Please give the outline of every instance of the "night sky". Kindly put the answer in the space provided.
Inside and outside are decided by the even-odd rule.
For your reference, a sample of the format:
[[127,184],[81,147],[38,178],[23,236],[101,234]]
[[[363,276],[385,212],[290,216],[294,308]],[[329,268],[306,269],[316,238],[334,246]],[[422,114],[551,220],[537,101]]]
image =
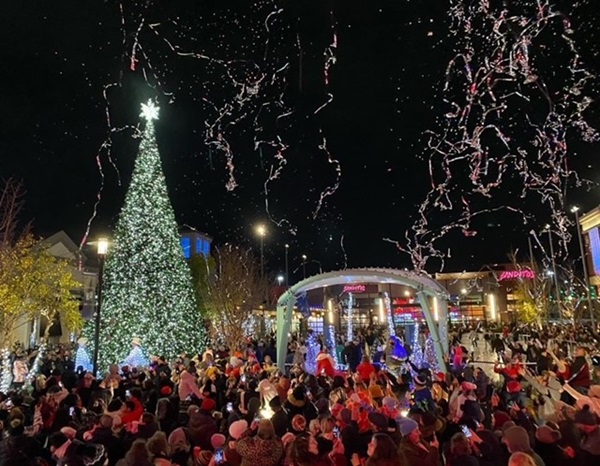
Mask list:
[[[79,244],[85,233],[101,185],[102,197],[89,232],[91,239],[110,230],[116,221],[130,178],[139,140],[134,137],[139,120],[139,103],[154,97],[162,107],[157,129],[163,165],[177,221],[212,235],[217,245],[230,241],[258,247],[252,227],[263,222],[270,228],[265,244],[268,267],[274,274],[283,268],[284,244],[290,243],[290,270],[300,266],[302,253],[329,269],[346,266],[411,267],[410,257],[383,238],[402,241],[418,217],[418,210],[430,188],[426,131],[439,128],[448,109],[441,92],[446,69],[461,38],[451,32],[452,20],[447,1],[242,1],[204,0],[134,1],[37,1],[1,2],[0,11],[0,176],[21,178],[27,191],[23,220],[32,220],[36,234],[47,235],[63,229]],[[477,269],[486,263],[505,262],[509,250],[527,245],[527,232],[550,221],[552,212],[534,196],[521,201],[519,180],[510,175],[493,195],[493,206],[517,205],[533,217],[527,226],[519,215],[503,210],[476,217],[467,234],[454,229],[436,244],[441,251],[450,251],[445,270]],[[553,2],[569,16],[583,66],[593,75],[600,75],[600,8],[591,0]],[[569,168],[594,183],[565,182],[565,205],[577,203],[588,209],[598,205],[598,142],[586,143],[573,135],[569,141]],[[533,59],[539,75],[546,75],[550,95],[563,84],[556,64],[565,53],[551,28]],[[285,164],[278,179],[268,183],[270,218],[265,207],[265,181],[278,165],[277,149],[284,146]],[[229,179],[224,140],[232,152],[236,189],[226,189]],[[530,106],[513,108],[514,115],[538,115],[547,104],[532,102]],[[592,127],[600,127],[598,107],[593,103],[584,115]],[[594,101],[598,98],[598,79],[590,81],[585,90]],[[534,1],[508,2],[514,10],[530,11]],[[452,212],[436,217],[437,223],[452,222]],[[427,263],[429,272],[440,271],[440,260]],[[316,212],[322,192],[334,191]],[[317,273],[320,265],[309,261],[307,272]],[[334,58],[325,81],[326,56]],[[107,125],[107,101],[112,125]],[[338,46],[330,47],[335,32]]]

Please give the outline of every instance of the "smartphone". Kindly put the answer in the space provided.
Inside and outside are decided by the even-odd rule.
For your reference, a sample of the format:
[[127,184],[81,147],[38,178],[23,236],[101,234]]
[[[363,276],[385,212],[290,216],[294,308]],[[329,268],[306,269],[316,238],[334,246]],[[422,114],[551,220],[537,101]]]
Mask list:
[[242,374],[240,378],[241,382],[245,383],[246,381],[246,375],[244,374]]
[[233,412],[233,404],[232,402],[228,402],[226,406],[226,409],[229,413]]
[[334,434],[336,438],[340,438],[340,430],[338,426],[334,426],[333,431]]
[[126,393],[126,397],[131,397],[131,393],[130,390],[126,390],[125,395]]
[[225,459],[224,456],[224,452],[222,448],[220,448],[215,450],[214,458],[216,464],[221,464],[223,463]]
[[69,416],[73,417],[75,414],[75,409],[74,407],[70,407],[69,412]]
[[472,433],[469,428],[465,425],[460,425],[460,428],[463,433],[467,438],[471,438],[472,437]]

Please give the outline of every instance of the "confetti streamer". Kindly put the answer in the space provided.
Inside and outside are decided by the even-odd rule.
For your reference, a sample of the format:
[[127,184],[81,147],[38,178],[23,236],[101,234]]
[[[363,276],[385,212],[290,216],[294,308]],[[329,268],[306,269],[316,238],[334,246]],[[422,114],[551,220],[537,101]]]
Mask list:
[[[313,220],[330,221],[329,213],[322,215],[326,202],[338,190],[341,178],[341,163],[331,152],[319,121],[334,98],[330,89],[338,46],[337,25],[333,10],[324,13],[325,42],[316,45],[304,37],[305,31],[301,29],[303,10],[292,6],[282,6],[276,0],[257,0],[237,10],[220,4],[201,12],[186,4],[162,6],[150,2],[116,3],[115,12],[119,16],[122,62],[114,80],[106,84],[103,89],[107,134],[96,156],[100,185],[80,247],[88,241],[91,228],[97,217],[105,188],[107,162],[117,170],[112,153],[115,135],[123,133],[139,137],[137,125],[116,125],[112,113],[122,108],[122,100],[131,80],[142,81],[160,103],[196,105],[200,119],[196,128],[205,147],[212,171],[223,171],[225,191],[235,198],[237,192],[248,184],[248,167],[252,170],[251,178],[263,177],[262,190],[266,215],[272,223],[295,236],[306,214],[280,204],[274,185],[279,185],[278,190],[287,189],[287,177],[296,177],[300,161],[288,158],[289,148],[301,143],[305,135],[317,141],[313,150],[327,167],[332,179],[325,186],[306,190],[308,198],[305,206]],[[305,104],[308,100],[294,94],[309,91],[304,68],[306,59],[315,60],[314,47],[321,51],[323,72],[323,97]],[[248,164],[246,146],[251,138],[259,167]],[[298,133],[299,125],[310,126],[311,134],[303,134],[300,140],[289,135]],[[239,45],[239,36],[249,38]]]
[[410,256],[414,267],[423,271],[429,261],[436,258],[444,265],[444,259],[450,255],[435,245],[451,231],[457,230],[467,237],[479,235],[474,220],[489,214],[503,211],[513,214],[525,224],[533,227],[550,221],[553,234],[558,237],[559,249],[557,256],[566,256],[572,224],[565,212],[565,193],[568,186],[585,184],[569,166],[568,140],[575,138],[587,143],[600,141],[599,133],[585,121],[592,100],[588,95],[597,78],[584,67],[573,38],[573,29],[568,16],[556,10],[550,0],[523,0],[516,2],[493,3],[486,0],[467,2],[450,1],[451,35],[455,41],[455,54],[447,66],[441,97],[445,109],[437,127],[426,134],[427,155],[431,188],[419,209],[417,219],[402,242],[387,238]]

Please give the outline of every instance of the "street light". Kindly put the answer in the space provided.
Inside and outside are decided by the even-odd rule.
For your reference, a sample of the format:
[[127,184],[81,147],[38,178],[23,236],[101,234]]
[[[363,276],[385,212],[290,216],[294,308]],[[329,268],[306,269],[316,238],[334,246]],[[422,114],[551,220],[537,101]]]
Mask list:
[[279,286],[281,286],[284,280],[284,276],[283,275],[279,275],[278,274],[277,279]]
[[261,279],[264,278],[264,238],[266,234],[267,231],[265,226],[263,225],[258,225],[256,229],[256,231],[260,238],[260,269]]
[[306,277],[306,263],[307,257],[304,253],[301,257],[302,257],[303,276],[304,280]]
[[551,232],[551,228],[548,223],[545,227],[548,237],[549,244],[551,257],[552,273],[555,290],[555,295],[556,301],[558,308],[559,316],[562,318],[560,295],[558,280],[558,276],[556,272],[556,266],[555,262],[554,251],[553,240]]
[[594,335],[595,333],[595,320],[592,302],[590,292],[590,285],[585,252],[578,211],[579,211],[579,206],[573,206],[570,211],[575,214],[575,217],[579,242],[581,258],[583,268],[584,278],[586,290],[586,297],[590,314],[590,318]]
[[288,260],[289,244],[285,244],[285,285],[287,289],[289,286],[289,269]]
[[95,322],[94,335],[93,371],[94,376],[97,376],[98,372],[99,337],[100,333],[101,312],[103,279],[104,266],[106,255],[108,251],[109,241],[105,238],[100,238],[97,243],[97,252],[99,260],[98,287]]

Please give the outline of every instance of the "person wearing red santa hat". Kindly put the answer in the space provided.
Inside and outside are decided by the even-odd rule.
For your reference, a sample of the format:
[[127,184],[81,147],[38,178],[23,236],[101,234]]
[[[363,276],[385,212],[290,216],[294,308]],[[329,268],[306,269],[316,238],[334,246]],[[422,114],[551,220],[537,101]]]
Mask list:
[[335,377],[335,363],[333,357],[328,353],[327,353],[325,349],[322,349],[317,356],[316,360],[317,362],[317,371],[316,376],[320,375],[324,373],[330,377]]

